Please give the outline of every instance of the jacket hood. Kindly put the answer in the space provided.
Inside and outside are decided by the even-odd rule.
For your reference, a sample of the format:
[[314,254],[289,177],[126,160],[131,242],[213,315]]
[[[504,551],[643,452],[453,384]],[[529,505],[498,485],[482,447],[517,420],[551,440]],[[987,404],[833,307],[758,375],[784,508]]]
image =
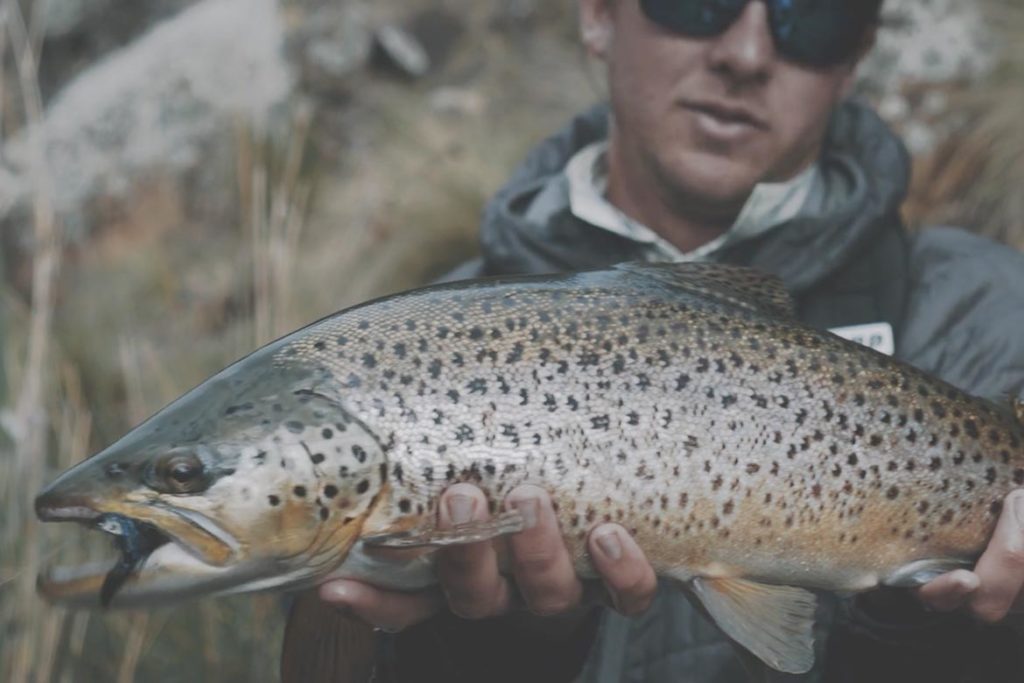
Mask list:
[[[910,159],[903,145],[874,112],[856,101],[847,101],[834,111],[819,160],[825,190],[822,196],[808,203],[797,216],[757,238],[733,245],[716,254],[714,259],[747,265],[778,275],[793,293],[808,289],[839,268],[867,242],[899,219],[899,208],[906,195],[909,179]],[[577,220],[569,210],[563,170],[569,159],[582,147],[607,137],[609,108],[600,104],[573,119],[568,126],[537,146],[486,208],[481,233],[484,268],[487,273],[542,272],[603,267],[617,262],[640,259],[640,249],[632,241]]]

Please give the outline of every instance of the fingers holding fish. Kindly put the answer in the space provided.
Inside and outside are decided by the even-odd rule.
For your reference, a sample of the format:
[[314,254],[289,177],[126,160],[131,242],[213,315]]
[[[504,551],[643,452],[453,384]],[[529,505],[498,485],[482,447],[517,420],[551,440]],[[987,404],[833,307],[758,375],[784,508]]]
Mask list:
[[529,610],[535,614],[545,616],[562,614],[578,606],[583,598],[583,586],[577,576],[570,556],[563,539],[550,497],[542,488],[527,485],[516,488],[506,498],[506,508],[518,510],[524,519],[526,529],[509,537],[512,567],[518,589]]
[[[438,555],[437,572],[450,609],[459,616],[476,619],[499,615],[507,611],[511,602],[511,589],[508,582],[499,572],[498,557],[492,541],[453,546],[441,549]],[[456,484],[449,488],[441,498],[439,524],[443,529],[473,521],[483,521],[489,517],[486,497],[478,488],[468,484]]]
[[589,551],[596,569],[601,576],[617,610],[628,616],[635,616],[645,611],[650,605],[657,591],[657,580],[654,570],[635,541],[621,526],[614,524],[603,524],[592,531],[589,537]]
[[978,590],[973,593],[968,602],[969,609],[978,618],[987,622],[1001,621],[1009,612],[1024,610],[1024,490],[1016,490],[1007,496],[993,536],[974,569],[980,580]]
[[976,592],[981,583],[978,575],[971,571],[960,569],[942,575],[918,589],[917,594],[922,603],[931,609],[944,612],[954,610],[965,606],[972,594]]
[[361,582],[348,580],[334,580],[320,586],[319,595],[321,599],[352,614],[367,623],[388,631],[399,631],[425,620],[439,611],[443,603],[443,598],[437,590],[429,590],[413,593],[399,592],[380,589]]

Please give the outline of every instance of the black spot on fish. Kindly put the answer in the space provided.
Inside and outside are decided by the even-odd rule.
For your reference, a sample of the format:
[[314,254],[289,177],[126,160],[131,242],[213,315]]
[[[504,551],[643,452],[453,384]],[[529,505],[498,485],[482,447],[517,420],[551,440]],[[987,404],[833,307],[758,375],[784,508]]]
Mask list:
[[280,504],[280,500],[278,496],[274,495],[268,495],[268,501],[271,506],[277,506]]
[[357,484],[356,489],[357,494],[363,494],[367,492],[369,488],[370,484],[368,480],[364,479]]
[[303,486],[299,485],[293,488],[293,492],[296,496],[301,497],[305,497],[307,493],[307,489]]
[[367,453],[363,447],[357,444],[351,447],[352,455],[356,458],[359,463],[365,463],[367,457]]
[[320,464],[324,462],[325,458],[324,453],[311,453],[309,456],[313,464]]
[[294,420],[290,420],[285,423],[286,428],[293,433],[300,433],[304,430],[304,426],[302,422]]
[[407,499],[401,499],[399,502],[399,509],[401,513],[408,514],[411,510],[411,502]]
[[459,444],[475,441],[475,433],[472,427],[466,424],[460,424],[456,429],[455,437]]

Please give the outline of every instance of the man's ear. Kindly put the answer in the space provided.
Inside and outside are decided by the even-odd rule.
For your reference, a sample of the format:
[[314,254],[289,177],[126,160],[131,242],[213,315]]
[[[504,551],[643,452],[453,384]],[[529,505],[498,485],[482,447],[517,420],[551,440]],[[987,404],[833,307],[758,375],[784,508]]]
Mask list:
[[861,43],[855,55],[852,59],[849,71],[842,84],[842,93],[843,97],[849,96],[852,92],[856,81],[857,71],[860,64],[875,46],[878,28],[878,24],[873,24],[866,30]]
[[613,35],[612,6],[613,0],[579,0],[579,23],[582,43],[589,53],[602,59],[606,57]]

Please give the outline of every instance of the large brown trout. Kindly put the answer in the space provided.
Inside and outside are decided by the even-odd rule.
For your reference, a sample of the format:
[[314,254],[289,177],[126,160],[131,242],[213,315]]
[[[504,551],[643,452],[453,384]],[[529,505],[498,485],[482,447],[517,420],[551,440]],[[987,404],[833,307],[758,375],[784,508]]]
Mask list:
[[779,281],[743,268],[693,264],[669,266],[627,265],[600,272],[468,282],[420,289],[348,309],[264,347],[208,380],[93,457],[62,474],[35,502],[41,520],[75,520],[114,534],[122,556],[112,565],[54,569],[39,581],[43,593],[62,604],[148,605],[191,596],[305,586],[343,575],[398,589],[419,589],[435,582],[430,551],[399,562],[366,552],[368,546],[436,546],[482,540],[523,529],[516,512],[444,532],[433,527],[438,496],[455,481],[480,485],[494,506],[515,486],[529,482],[549,490],[580,576],[595,576],[584,547],[587,531],[603,521],[619,522],[634,535],[660,576],[690,592],[726,634],[777,670],[800,672],[811,668],[815,591],[857,592],[883,585],[913,586],[977,558],[991,534],[1005,494],[1024,483],[1024,431],[1020,403],[1003,409],[869,349],[798,323]]

